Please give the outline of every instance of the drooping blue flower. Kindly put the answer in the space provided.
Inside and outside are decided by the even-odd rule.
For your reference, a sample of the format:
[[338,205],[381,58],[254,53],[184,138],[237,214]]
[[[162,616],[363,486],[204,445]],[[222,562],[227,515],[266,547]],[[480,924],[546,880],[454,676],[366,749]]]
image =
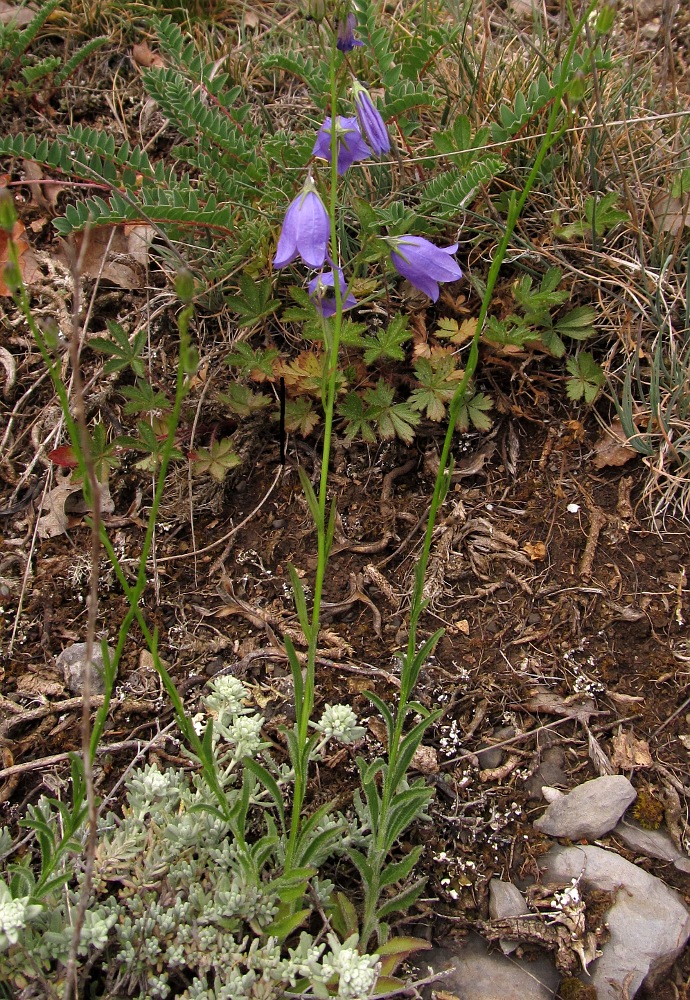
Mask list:
[[406,235],[387,239],[393,246],[391,253],[391,260],[397,271],[418,289],[435,301],[439,298],[439,283],[454,281],[462,277],[462,272],[452,255],[458,250],[458,244],[443,248],[438,247],[424,238]]
[[279,269],[293,262],[299,254],[307,266],[314,268],[321,268],[326,258],[330,229],[330,224],[327,211],[317,192],[313,179],[309,176],[297,198],[288,207],[284,220],[273,263],[273,269]]
[[368,91],[359,81],[355,80],[352,87],[357,117],[363,134],[376,155],[390,152],[390,138],[384,120],[375,105]]
[[[310,281],[308,285],[308,292],[319,312],[327,319],[336,314],[336,305],[335,294],[330,292],[335,286],[334,270],[331,270],[320,274]],[[357,305],[357,301],[347,287],[342,270],[338,267],[337,271],[342,300],[343,311]]]
[[356,47],[360,47],[365,44],[356,38],[354,34],[356,26],[356,18],[353,13],[349,13],[346,17],[339,20],[337,28],[337,36],[336,47],[342,52],[348,52]]
[[[362,137],[356,117],[348,118],[339,115],[336,126],[337,142],[337,175],[343,175],[352,164],[370,157],[372,152]],[[312,155],[331,162],[331,135],[332,121],[331,117],[326,117],[320,129],[314,146]]]

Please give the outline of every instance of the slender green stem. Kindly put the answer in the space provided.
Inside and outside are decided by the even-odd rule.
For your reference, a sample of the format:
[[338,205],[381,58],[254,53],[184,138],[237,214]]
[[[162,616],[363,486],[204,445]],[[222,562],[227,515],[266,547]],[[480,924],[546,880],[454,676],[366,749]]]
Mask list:
[[317,563],[314,586],[310,630],[302,702],[297,707],[297,731],[299,760],[295,775],[291,820],[285,867],[288,872],[295,862],[295,851],[301,825],[301,815],[306,789],[310,753],[309,728],[314,700],[316,656],[319,638],[321,605],[330,544],[330,519],[327,515],[328,497],[328,479],[337,383],[339,347],[342,329],[342,292],[339,279],[339,258],[337,234],[338,156],[337,110],[338,106],[338,54],[334,37],[330,61],[331,147],[330,189],[328,207],[330,231],[331,262],[334,274],[334,290],[336,310],[331,328],[324,337],[326,363],[324,375],[326,386],[323,394],[324,428],[318,496],[317,539]]
[[[561,110],[561,104],[568,82],[567,73],[580,32],[596,2],[592,0],[586,11],[575,26],[562,65],[561,76],[552,105],[546,131],[523,189],[519,197],[511,202],[504,232],[491,265],[464,375],[450,403],[448,425],[440,458],[439,468],[434,488],[423,546],[415,579],[407,651],[407,662],[413,662],[416,645],[417,625],[423,609],[423,592],[426,570],[430,554],[435,520],[446,493],[449,480],[449,459],[456,423],[467,392],[468,386],[477,368],[479,353],[479,342],[495,285],[514,230],[547,153],[565,131],[565,124],[556,132],[556,123]],[[405,696],[410,697],[408,687],[403,680],[402,691]]]

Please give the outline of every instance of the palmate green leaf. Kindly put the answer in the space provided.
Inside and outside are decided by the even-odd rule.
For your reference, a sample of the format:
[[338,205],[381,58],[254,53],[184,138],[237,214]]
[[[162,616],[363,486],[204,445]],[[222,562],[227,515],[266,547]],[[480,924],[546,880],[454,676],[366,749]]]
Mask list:
[[282,310],[281,317],[283,321],[303,323],[313,321],[316,311],[314,304],[306,289],[295,286],[290,286],[289,291],[290,295],[297,306],[288,306]]
[[477,160],[477,152],[481,150],[487,145],[490,133],[488,128],[481,128],[473,135],[470,119],[465,115],[459,115],[453,123],[452,128],[435,134],[433,138],[434,145],[437,151],[446,155],[453,165],[468,170]]
[[526,343],[538,341],[541,335],[540,331],[534,329],[526,323],[523,317],[515,314],[511,314],[500,320],[494,316],[488,317],[482,336],[487,342],[503,346],[510,346],[522,348]]
[[347,318],[343,320],[341,327],[341,345],[349,347],[363,347],[364,341],[363,333],[368,329],[367,324]]
[[120,460],[118,456],[120,438],[112,442],[108,441],[105,425],[99,421],[94,426],[91,432],[89,445],[95,474],[97,479],[100,483],[107,483],[110,470],[120,467]]
[[190,454],[193,475],[198,475],[206,473],[210,474],[213,479],[220,483],[225,479],[227,472],[241,464],[241,458],[235,453],[233,438],[223,438],[213,442],[209,448],[200,448]]
[[233,413],[242,417],[247,417],[271,404],[272,399],[268,394],[255,392],[248,386],[239,382],[233,382],[228,387],[228,392],[217,394],[217,400],[222,403]]
[[525,322],[530,325],[538,324],[544,321],[548,323],[551,309],[558,307],[569,298],[570,291],[557,291],[557,287],[562,278],[562,271],[557,266],[547,270],[542,278],[538,289],[533,289],[533,280],[531,276],[527,275],[522,276],[513,286],[513,294],[516,301],[523,310]]
[[305,396],[301,396],[297,399],[287,401],[285,407],[285,428],[291,432],[299,432],[302,437],[308,437],[314,428],[320,421],[320,417],[313,407],[313,401]]
[[279,351],[273,348],[265,349],[253,349],[247,342],[241,341],[235,344],[233,352],[227,356],[225,360],[226,364],[238,369],[240,374],[244,377],[250,377],[260,382],[273,377],[273,369],[274,363],[279,356]]
[[562,358],[565,353],[565,344],[554,327],[549,328],[545,328],[540,331],[540,340],[546,350],[555,358]]
[[414,439],[414,428],[419,423],[420,414],[411,408],[408,403],[393,403],[395,393],[394,389],[383,380],[379,380],[376,387],[365,391],[364,397],[371,410],[371,419],[376,423],[379,435],[385,439],[389,439],[397,436],[407,444],[411,444]]
[[597,334],[593,324],[597,316],[595,308],[588,306],[582,306],[571,310],[555,322],[554,327],[558,332],[576,340],[585,340]]
[[609,192],[598,200],[593,196],[588,198],[585,203],[585,216],[589,226],[595,230],[597,234],[601,234],[621,222],[630,222],[629,212],[617,208],[620,198],[619,192]]
[[337,407],[337,414],[346,421],[345,430],[345,440],[349,445],[355,438],[360,437],[365,441],[373,444],[376,440],[376,435],[373,426],[371,407],[365,405],[361,396],[356,392],[349,392]]
[[603,235],[616,225],[620,223],[630,223],[630,218],[628,212],[616,208],[621,196],[616,192],[610,192],[598,199],[594,196],[590,196],[585,200],[584,211],[585,218],[555,230],[556,234],[565,239],[569,239],[577,237],[585,237],[593,233],[597,236]]
[[402,347],[404,343],[411,339],[412,333],[408,329],[408,317],[400,313],[385,327],[378,330],[375,337],[362,337],[362,343],[365,349],[364,360],[368,367],[381,358],[385,358],[400,361],[405,360],[405,353]]
[[122,386],[119,390],[128,401],[123,408],[125,414],[145,413],[166,411],[171,408],[170,400],[163,392],[156,390],[149,381],[138,378],[134,386]]
[[274,313],[280,304],[279,300],[271,298],[272,290],[272,282],[269,277],[259,281],[248,275],[243,275],[239,280],[240,294],[226,297],[226,302],[229,308],[241,316],[239,327],[253,326],[261,320]]
[[[302,351],[298,356],[275,367],[275,374],[284,377],[286,386],[297,394],[311,394],[323,402],[330,380],[330,373],[328,363],[328,351]],[[344,383],[344,375],[340,369],[336,369],[335,377],[336,385],[336,392],[340,391]]]
[[147,332],[145,328],[140,329],[131,340],[125,330],[116,321],[108,321],[107,325],[111,338],[93,337],[88,342],[88,346],[94,350],[109,355],[111,359],[104,365],[104,374],[110,374],[128,368],[132,370],[136,376],[143,379],[145,374],[145,368],[140,356],[146,344]]
[[593,402],[605,380],[604,372],[589,352],[581,351],[574,357],[566,359],[566,367],[571,376],[567,382],[567,393],[569,398],[575,401],[582,399],[588,404]]
[[466,433],[469,428],[470,424],[480,431],[489,431],[493,422],[488,413],[493,407],[493,402],[485,393],[469,390],[458,416],[455,427],[462,433]]
[[414,369],[416,377],[421,384],[409,397],[408,402],[413,409],[426,413],[428,419],[437,422],[444,418],[446,411],[445,403],[454,395],[458,379],[462,377],[462,372],[457,370],[457,364],[453,355],[441,355],[434,358],[419,358]]

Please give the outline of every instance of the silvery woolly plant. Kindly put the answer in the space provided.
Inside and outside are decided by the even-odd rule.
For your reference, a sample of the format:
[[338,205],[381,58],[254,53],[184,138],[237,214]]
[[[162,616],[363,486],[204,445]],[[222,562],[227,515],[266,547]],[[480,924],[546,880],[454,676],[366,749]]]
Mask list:
[[[271,859],[276,837],[269,834],[252,841],[249,856],[232,832],[232,823],[218,810],[216,797],[201,773],[186,774],[182,768],[162,769],[155,763],[133,771],[127,778],[124,809],[118,814],[101,811],[95,866],[78,952],[83,968],[101,984],[97,996],[116,998],[199,1000],[276,1000],[294,991],[324,998],[333,994],[351,1000],[368,997],[379,975],[379,956],[360,954],[355,934],[341,941],[331,933],[316,937],[301,927],[310,911],[282,919],[285,899],[294,896],[295,882],[275,873]],[[0,882],[0,980],[18,991],[17,996],[56,1000],[61,995],[72,932],[70,914],[77,902],[84,883],[77,839],[72,846],[78,876],[57,878],[42,892],[33,877],[29,855],[11,867],[12,883]],[[213,681],[202,712],[191,723],[204,732],[213,720],[212,754],[218,778],[230,809],[243,800],[261,811],[267,792],[243,777],[243,765],[262,759],[275,775],[276,783],[287,790],[292,779],[288,768],[276,768],[268,758],[260,733],[265,719],[248,706],[249,692],[237,678],[223,676]],[[318,725],[317,757],[331,744],[360,738],[361,732],[349,707],[327,706]],[[62,818],[59,803],[43,798],[32,810],[33,821],[40,817],[41,844],[54,837]],[[323,818],[313,835],[336,825],[340,832],[340,853],[364,839],[356,817]],[[320,908],[330,909],[334,887],[327,879],[313,877],[312,894]],[[9,851],[11,838],[0,830],[0,851]],[[317,851],[311,856],[315,869],[325,860]]]

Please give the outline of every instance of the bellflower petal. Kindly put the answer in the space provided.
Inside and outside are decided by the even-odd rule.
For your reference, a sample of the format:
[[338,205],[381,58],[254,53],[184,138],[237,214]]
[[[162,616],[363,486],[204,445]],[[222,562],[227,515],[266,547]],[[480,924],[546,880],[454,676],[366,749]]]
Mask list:
[[384,121],[380,113],[374,104],[369,92],[356,80],[353,85],[353,92],[356,112],[360,127],[363,134],[376,155],[390,152],[390,138]]
[[[348,118],[339,115],[336,122],[337,144],[337,174],[342,176],[353,163],[371,157],[371,151],[362,137],[356,117]],[[331,162],[331,140],[332,118],[326,117],[320,129],[314,146],[312,155]]]
[[458,243],[442,249],[422,237],[410,236],[402,236],[390,240],[394,247],[391,253],[391,261],[398,272],[435,302],[439,296],[439,283],[457,280],[462,277],[462,271],[452,256],[458,250]]
[[337,28],[337,36],[336,47],[342,52],[348,52],[357,47],[361,47],[365,44],[356,38],[354,34],[356,26],[356,18],[353,13],[349,13],[346,17],[339,20]]
[[273,269],[279,269],[293,262],[299,254],[306,265],[313,268],[322,268],[326,257],[330,230],[330,224],[328,214],[316,190],[312,179],[308,178],[302,191],[287,209],[273,262]]
[[[334,288],[335,284],[334,270],[320,273],[308,283],[308,292],[319,312],[327,319],[336,314],[336,304],[335,295],[328,294],[328,290]],[[343,311],[357,305],[357,301],[347,287],[342,270],[338,267],[337,271],[342,300]]]

